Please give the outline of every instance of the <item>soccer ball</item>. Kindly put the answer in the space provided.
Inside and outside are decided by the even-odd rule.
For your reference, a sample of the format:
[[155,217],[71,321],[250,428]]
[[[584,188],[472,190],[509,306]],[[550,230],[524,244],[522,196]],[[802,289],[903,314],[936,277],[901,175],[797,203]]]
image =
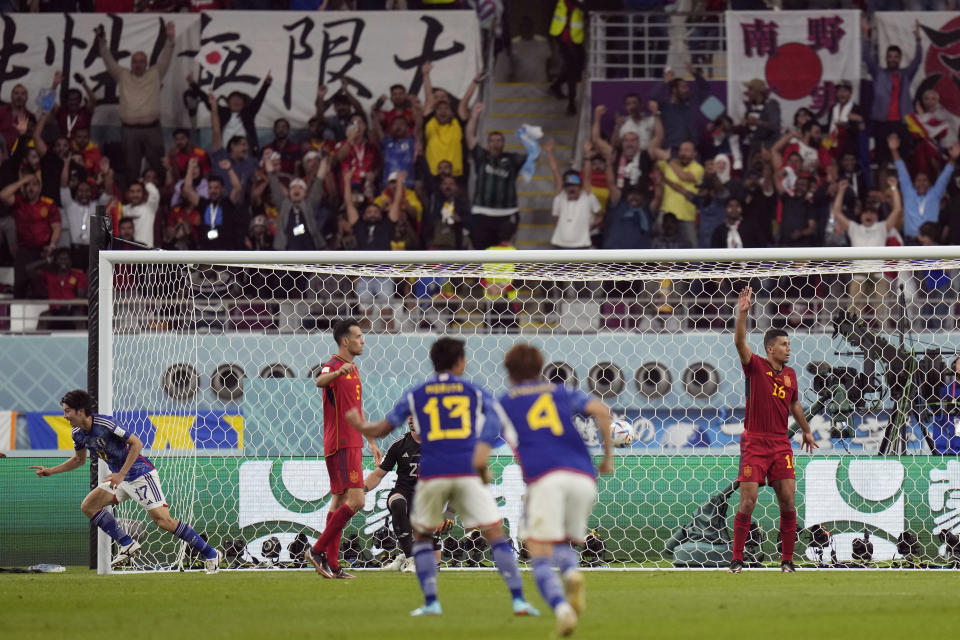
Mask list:
[[633,432],[633,427],[631,423],[625,420],[614,420],[611,425],[612,441],[615,447],[622,448],[629,447],[633,442],[634,437]]

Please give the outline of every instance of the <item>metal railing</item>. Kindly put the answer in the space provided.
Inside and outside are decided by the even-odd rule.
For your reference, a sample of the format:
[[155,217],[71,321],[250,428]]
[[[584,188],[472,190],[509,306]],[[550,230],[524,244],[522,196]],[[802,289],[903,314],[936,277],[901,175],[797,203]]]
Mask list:
[[612,79],[661,80],[666,68],[672,69],[679,75],[685,75],[688,62],[701,70],[706,78],[721,79],[726,78],[726,36],[723,12],[685,13],[643,12],[592,12],[589,19],[588,77],[593,80]]
[[79,331],[86,331],[88,301],[84,299],[68,300],[11,299],[0,299],[0,334],[24,334]]

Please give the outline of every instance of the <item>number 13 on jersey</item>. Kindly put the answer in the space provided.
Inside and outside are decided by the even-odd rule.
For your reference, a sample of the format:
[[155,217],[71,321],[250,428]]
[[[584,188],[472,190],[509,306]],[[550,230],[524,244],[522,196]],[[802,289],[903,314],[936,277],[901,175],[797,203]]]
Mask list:
[[425,403],[422,410],[429,417],[429,429],[426,435],[427,440],[431,441],[443,439],[465,439],[470,437],[472,427],[470,409],[470,397],[463,395],[449,395],[445,396],[433,396]]

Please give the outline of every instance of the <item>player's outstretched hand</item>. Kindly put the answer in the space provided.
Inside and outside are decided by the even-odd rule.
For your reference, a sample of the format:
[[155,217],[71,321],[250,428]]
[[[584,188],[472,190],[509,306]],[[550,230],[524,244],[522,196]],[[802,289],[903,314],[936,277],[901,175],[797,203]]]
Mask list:
[[357,367],[354,363],[345,363],[338,369],[338,373],[342,376],[344,376],[356,371]]
[[606,455],[603,459],[598,467],[599,474],[604,475],[610,475],[613,471],[613,460],[612,455]]
[[31,466],[28,468],[36,470],[36,474],[38,477],[42,477],[50,475],[49,469],[43,466]]
[[737,308],[739,312],[744,313],[749,312],[751,305],[752,288],[748,286],[742,289],[739,295],[738,304]]
[[359,410],[356,408],[352,408],[345,413],[345,418],[352,427],[358,430],[362,427],[364,422],[361,415]]
[[812,433],[804,433],[802,437],[801,449],[806,451],[811,454],[815,448],[819,448],[819,446],[814,439]]
[[374,466],[379,467],[383,459],[383,454],[381,450],[375,443],[371,442],[370,446],[374,461]]

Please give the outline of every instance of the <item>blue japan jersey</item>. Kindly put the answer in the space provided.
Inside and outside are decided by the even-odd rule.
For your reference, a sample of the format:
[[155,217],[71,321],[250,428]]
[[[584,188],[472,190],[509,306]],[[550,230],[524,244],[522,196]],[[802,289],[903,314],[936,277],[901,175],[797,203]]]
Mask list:
[[573,414],[583,414],[592,397],[579,390],[547,382],[538,381],[521,384],[513,387],[500,397],[501,417],[504,438],[514,449],[523,471],[524,479],[528,483],[551,471],[562,470],[579,472],[595,477],[594,465],[589,451],[573,422]]
[[[117,425],[110,416],[94,414],[91,429],[87,432],[78,427],[72,429],[72,436],[75,450],[88,449],[90,455],[105,461],[111,472],[118,472],[125,462],[129,451],[129,446],[126,441],[129,436],[128,432]],[[139,456],[136,460],[124,478],[125,481],[131,481],[155,469],[146,457]]]
[[450,374],[442,374],[406,392],[387,416],[387,420],[397,429],[405,425],[409,416],[413,416],[414,428],[422,437],[420,479],[475,475],[472,463],[474,448],[478,439],[495,447],[500,434],[500,423],[496,409],[496,401],[484,388]]

